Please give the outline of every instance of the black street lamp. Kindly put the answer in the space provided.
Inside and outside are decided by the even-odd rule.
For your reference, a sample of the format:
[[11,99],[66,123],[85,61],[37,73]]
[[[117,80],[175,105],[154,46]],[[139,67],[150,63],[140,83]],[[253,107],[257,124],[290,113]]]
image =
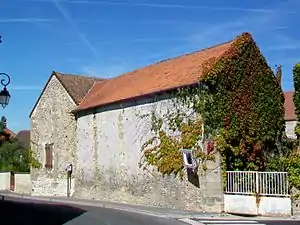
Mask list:
[[10,82],[11,80],[10,81],[10,76],[8,74],[4,73],[0,73],[0,76],[4,76],[6,78],[1,79],[0,82],[4,87],[0,92],[0,103],[4,109],[9,103],[10,97],[11,97],[9,92],[8,91],[6,87]]

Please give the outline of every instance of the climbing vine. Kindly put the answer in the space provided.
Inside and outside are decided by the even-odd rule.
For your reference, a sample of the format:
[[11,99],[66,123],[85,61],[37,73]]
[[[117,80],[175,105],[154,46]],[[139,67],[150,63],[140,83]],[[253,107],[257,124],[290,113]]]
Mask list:
[[[183,173],[183,167],[182,156],[179,149],[193,149],[196,158],[201,159],[201,161],[210,160],[214,160],[214,155],[205,153],[202,150],[201,142],[198,141],[202,133],[202,122],[200,118],[188,118],[184,113],[176,112],[178,113],[167,114],[167,117],[159,117],[153,113],[151,118],[152,124],[151,130],[153,131],[155,135],[145,143],[142,148],[144,155],[143,161],[141,165],[146,166],[155,166],[160,174],[167,175],[174,174],[182,177]],[[164,121],[167,121],[166,124],[167,129],[163,129]],[[181,135],[176,135],[176,133]]]
[[[181,174],[183,170],[179,148],[191,148],[196,150],[198,159],[203,160],[213,160],[213,150],[221,153],[223,170],[264,170],[266,167],[268,154],[271,154],[282,135],[284,127],[284,97],[280,85],[276,80],[273,72],[268,65],[249,33],[244,33],[233,41],[227,51],[218,59],[213,58],[207,61],[202,69],[202,74],[197,85],[180,89],[174,97],[176,107],[181,106],[186,109],[191,109],[197,117],[193,119],[186,119],[188,116],[185,110],[178,110],[170,116],[163,127],[164,121],[156,117],[152,120],[155,134],[153,138],[145,143],[143,147],[144,159],[147,165],[155,166],[161,174]],[[203,152],[200,146],[203,128],[205,141],[208,141]],[[167,132],[168,129],[177,131],[181,134],[179,138],[174,137],[173,133]]]

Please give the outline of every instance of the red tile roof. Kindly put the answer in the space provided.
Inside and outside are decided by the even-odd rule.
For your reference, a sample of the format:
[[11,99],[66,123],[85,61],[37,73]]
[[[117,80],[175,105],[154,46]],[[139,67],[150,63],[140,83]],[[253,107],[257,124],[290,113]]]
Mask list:
[[285,100],[284,106],[285,108],[285,120],[288,121],[292,121],[297,120],[297,117],[295,113],[295,108],[293,100],[293,97],[294,91],[286,91],[288,92],[284,92]]
[[217,60],[229,49],[234,41],[230,41],[222,44],[189,54],[167,60],[130,72],[124,74],[114,78],[95,83],[95,84],[87,94],[77,109],[77,111],[93,108],[125,100],[156,93],[194,84],[201,78],[205,63],[209,60]]

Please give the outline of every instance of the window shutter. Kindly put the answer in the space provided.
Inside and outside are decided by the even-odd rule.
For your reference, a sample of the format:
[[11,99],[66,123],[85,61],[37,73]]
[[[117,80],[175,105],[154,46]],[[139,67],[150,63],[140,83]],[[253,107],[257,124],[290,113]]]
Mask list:
[[45,144],[45,151],[46,161],[45,159],[46,163],[45,161],[45,167],[48,168],[49,166],[49,145],[47,144]]
[[54,144],[53,143],[49,145],[49,166],[51,170],[53,167],[53,146]]
[[45,150],[46,160],[45,167],[48,169],[52,169],[53,167],[53,143],[51,144],[46,144],[45,146]]

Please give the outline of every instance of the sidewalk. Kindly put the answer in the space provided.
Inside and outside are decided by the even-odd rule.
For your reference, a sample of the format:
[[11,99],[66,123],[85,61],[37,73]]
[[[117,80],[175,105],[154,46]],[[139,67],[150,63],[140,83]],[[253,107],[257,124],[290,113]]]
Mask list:
[[289,220],[299,220],[300,218],[292,217],[286,218],[264,217],[251,217],[239,216],[227,214],[209,213],[193,211],[183,210],[179,210],[167,208],[160,208],[148,206],[137,205],[133,205],[124,203],[110,202],[95,200],[81,199],[72,197],[66,198],[68,197],[42,196],[36,196],[24,195],[15,193],[8,191],[0,191],[0,197],[2,196],[7,197],[24,199],[43,202],[54,203],[77,205],[97,207],[108,208],[137,213],[149,215],[158,217],[180,219],[217,219],[228,220],[233,219],[254,220],[280,220],[284,219]]

